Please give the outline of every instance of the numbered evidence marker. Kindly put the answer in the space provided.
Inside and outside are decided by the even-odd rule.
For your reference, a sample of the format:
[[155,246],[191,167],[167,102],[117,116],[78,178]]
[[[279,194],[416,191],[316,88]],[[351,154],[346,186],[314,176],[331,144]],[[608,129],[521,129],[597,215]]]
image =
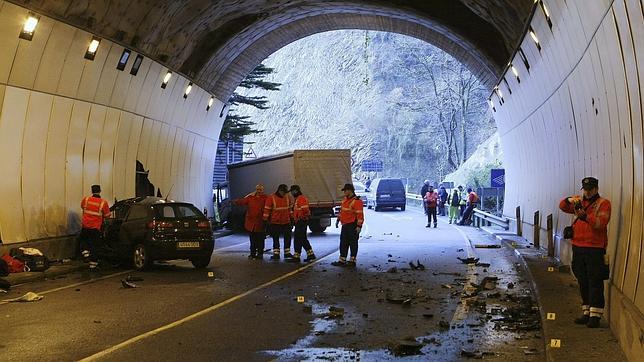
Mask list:
[[207,276],[208,274],[208,278],[209,276],[210,278],[214,277],[214,272],[208,272]]
[[556,318],[556,314],[554,313],[547,313],[547,320],[555,320]]
[[305,299],[304,296],[297,296],[297,302],[300,303],[304,303]]
[[559,339],[551,339],[550,343],[550,347],[553,348],[560,348],[561,346],[561,340]]
[[554,271],[554,267],[548,267],[547,271],[548,269],[548,272],[553,272]]

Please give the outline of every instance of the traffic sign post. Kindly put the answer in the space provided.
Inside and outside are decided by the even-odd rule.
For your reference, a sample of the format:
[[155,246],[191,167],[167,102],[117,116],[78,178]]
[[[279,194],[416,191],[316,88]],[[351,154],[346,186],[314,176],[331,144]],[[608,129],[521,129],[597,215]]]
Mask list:
[[505,187],[505,170],[503,169],[491,169],[491,187],[494,187],[501,188]]

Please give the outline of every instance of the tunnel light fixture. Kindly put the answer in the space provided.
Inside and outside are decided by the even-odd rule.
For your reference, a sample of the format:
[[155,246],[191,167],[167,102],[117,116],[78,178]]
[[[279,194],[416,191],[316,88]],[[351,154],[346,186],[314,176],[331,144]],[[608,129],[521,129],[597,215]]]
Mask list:
[[518,71],[514,65],[512,64],[510,64],[510,68],[512,72],[516,78],[518,83],[520,83],[521,82]]
[[31,41],[33,38],[34,33],[40,18],[36,15],[32,13],[29,13],[27,19],[26,19],[21,32],[19,36],[19,38]]
[[93,61],[97,52],[101,39],[96,37],[93,37],[91,41],[85,54],[84,58]]
[[546,20],[550,29],[552,29],[552,23],[549,12],[543,0],[540,0],[539,3]]
[[210,109],[214,103],[214,96],[211,96],[208,102],[206,109],[206,111],[209,111]]
[[495,93],[496,93],[500,100],[500,105],[503,105],[504,101],[503,95],[501,90],[500,89],[498,85],[494,88]]
[[124,49],[118,63],[116,68],[121,71],[123,71],[129,59],[131,52],[132,51],[128,49]]
[[502,79],[507,88],[510,95],[512,94],[512,91],[510,86],[505,77],[502,78]]
[[171,79],[172,73],[171,71],[167,71],[167,72],[164,77],[162,81],[161,88],[164,89],[165,89],[170,79]]
[[490,97],[488,100],[488,103],[493,111],[494,112],[496,112],[496,109],[493,101]]
[[530,38],[531,37],[535,44],[538,50],[541,51],[541,46],[537,36],[535,32],[531,26],[529,29]]
[[519,47],[518,52],[523,62],[525,67],[529,74],[530,66],[530,65],[526,56],[521,47]]
[[191,82],[189,82],[184,92],[183,98],[186,99],[187,99],[188,96],[192,89],[193,83]]
[[136,76],[142,63],[142,61],[144,57],[143,56],[139,54],[135,59],[135,60],[130,71],[130,74]]

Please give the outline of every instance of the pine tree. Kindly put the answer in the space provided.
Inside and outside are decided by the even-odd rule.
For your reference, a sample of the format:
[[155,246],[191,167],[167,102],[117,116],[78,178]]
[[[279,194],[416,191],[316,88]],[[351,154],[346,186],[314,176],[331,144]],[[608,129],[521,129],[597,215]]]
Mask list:
[[[255,128],[255,122],[249,121],[251,117],[237,114],[235,106],[242,104],[249,105],[259,109],[269,109],[267,96],[244,96],[234,91],[228,102],[231,107],[224,122],[220,136],[221,140],[241,141],[244,136],[263,132]],[[267,67],[262,63],[255,68],[240,84],[239,87],[250,89],[263,89],[269,91],[279,91],[280,83],[269,82],[264,80],[264,78],[274,72],[273,68]]]

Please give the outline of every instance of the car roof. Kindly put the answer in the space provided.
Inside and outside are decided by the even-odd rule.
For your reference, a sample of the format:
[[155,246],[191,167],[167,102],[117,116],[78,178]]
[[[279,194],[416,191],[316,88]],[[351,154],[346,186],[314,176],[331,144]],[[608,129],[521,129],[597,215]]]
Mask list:
[[191,204],[187,202],[178,202],[174,200],[167,200],[164,198],[149,196],[145,197],[139,197],[126,199],[118,201],[114,204],[114,206],[127,204],[131,205],[135,204],[146,205],[150,205],[150,206],[158,204]]

